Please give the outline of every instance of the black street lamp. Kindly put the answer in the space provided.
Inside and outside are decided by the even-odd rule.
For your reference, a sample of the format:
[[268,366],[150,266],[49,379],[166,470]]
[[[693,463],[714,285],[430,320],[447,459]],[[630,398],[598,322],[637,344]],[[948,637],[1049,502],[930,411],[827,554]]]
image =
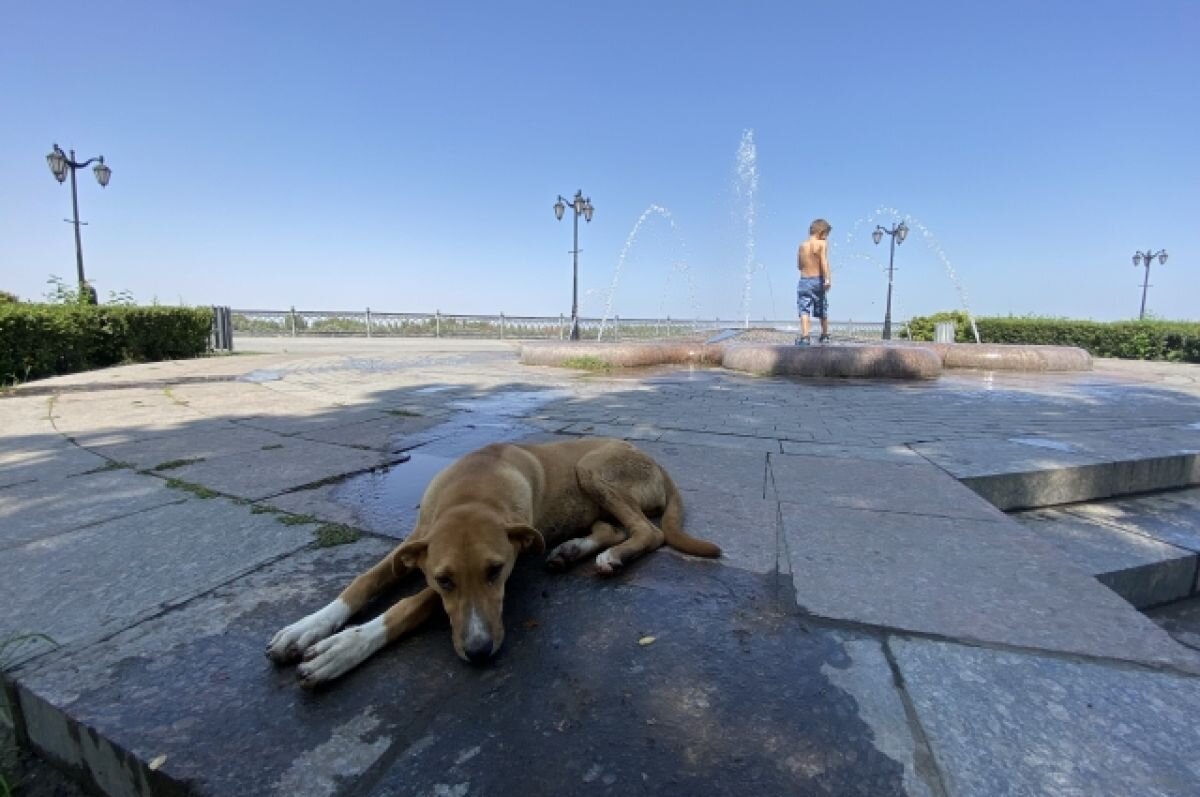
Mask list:
[[881,241],[882,237],[886,232],[891,238],[888,273],[888,286],[884,324],[882,338],[886,340],[891,340],[891,310],[893,286],[894,260],[895,246],[904,242],[909,230],[902,220],[890,229],[878,225],[871,235],[877,246]]
[[1144,263],[1145,271],[1139,320],[1144,320],[1146,299],[1151,262],[1157,257],[1161,265],[1167,261],[1168,255],[1165,249],[1161,250],[1156,253],[1152,253],[1152,249],[1148,249],[1144,252],[1138,251],[1133,255],[1132,260],[1135,267],[1139,267]]
[[578,309],[578,256],[579,252],[578,241],[578,220],[580,215],[584,216],[586,222],[590,223],[594,210],[590,198],[584,198],[581,191],[577,192],[570,204],[560,194],[553,207],[556,218],[561,221],[565,211],[568,206],[574,210],[574,242],[572,251],[573,259],[573,289],[570,340],[579,340]]
[[47,162],[55,178],[60,184],[64,182],[69,169],[71,181],[73,218],[67,221],[73,223],[74,229],[77,260],[77,272],[79,295],[85,297],[90,295],[84,275],[75,171],[96,162],[93,171],[96,179],[102,188],[107,186],[111,175],[111,170],[104,162],[103,155],[80,162],[75,161],[75,151],[70,149],[69,156],[55,143],[52,152],[46,156]]

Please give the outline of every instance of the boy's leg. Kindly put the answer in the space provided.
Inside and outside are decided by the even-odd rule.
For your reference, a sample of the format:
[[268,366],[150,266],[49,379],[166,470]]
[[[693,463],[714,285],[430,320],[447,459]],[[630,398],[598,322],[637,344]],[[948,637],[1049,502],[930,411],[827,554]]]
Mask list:
[[813,297],[811,290],[810,280],[802,277],[798,282],[797,291],[797,308],[800,319],[801,335],[796,341],[796,345],[805,345],[809,344],[810,324],[809,318],[813,307]]
[[828,296],[827,291],[822,288],[817,297],[817,310],[819,314],[821,333],[820,342],[829,342],[828,302]]

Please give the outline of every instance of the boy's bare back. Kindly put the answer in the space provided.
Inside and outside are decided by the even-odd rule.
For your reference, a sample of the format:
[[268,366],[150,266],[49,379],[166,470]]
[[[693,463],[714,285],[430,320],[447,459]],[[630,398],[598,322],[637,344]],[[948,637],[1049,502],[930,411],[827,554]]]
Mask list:
[[811,236],[800,244],[798,255],[798,267],[802,276],[807,277],[818,277],[827,275],[828,271],[827,260],[827,245],[826,241],[816,236]]
[[827,291],[832,287],[830,270],[828,262],[827,239],[832,227],[825,219],[817,219],[810,226],[808,239],[801,243],[798,251],[797,264],[802,278],[821,278],[823,290]]

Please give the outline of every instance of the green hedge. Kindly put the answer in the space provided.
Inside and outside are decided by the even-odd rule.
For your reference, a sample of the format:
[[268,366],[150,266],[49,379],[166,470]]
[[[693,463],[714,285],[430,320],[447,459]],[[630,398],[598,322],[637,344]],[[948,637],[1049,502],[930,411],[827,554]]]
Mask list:
[[209,308],[191,308],[25,304],[0,304],[0,385],[122,363],[193,357],[203,354],[208,350],[213,314]]
[[[1200,363],[1200,323],[1156,320],[1112,322],[1102,322],[1030,317],[981,317],[975,319],[982,343],[1059,345],[1078,346],[1095,356],[1134,359],[1179,361]],[[966,314],[961,311],[914,318],[908,325],[914,340],[933,340],[934,323],[941,321],[955,321],[957,342],[970,342],[974,340]]]

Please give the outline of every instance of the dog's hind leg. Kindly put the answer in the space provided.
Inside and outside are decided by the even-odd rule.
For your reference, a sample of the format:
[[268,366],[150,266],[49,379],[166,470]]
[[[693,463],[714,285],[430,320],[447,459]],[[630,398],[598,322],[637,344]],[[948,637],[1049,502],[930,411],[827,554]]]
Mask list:
[[559,571],[597,551],[605,550],[621,543],[629,537],[628,533],[604,521],[597,521],[592,525],[590,535],[565,541],[552,550],[546,561],[547,567],[552,570]]
[[398,572],[399,561],[394,561],[394,551],[356,579],[333,601],[321,609],[278,631],[267,646],[266,655],[277,663],[287,663],[299,659],[306,649],[316,642],[330,636],[344,625],[349,618],[359,611],[374,597],[392,585],[408,571],[402,567]]
[[426,587],[419,593],[399,601],[383,614],[371,621],[355,627],[345,629],[309,647],[297,671],[303,686],[312,687],[329,681],[347,672],[388,644],[423,624],[441,603],[436,591]]
[[643,511],[642,506],[661,502],[652,500],[656,495],[661,497],[664,491],[660,472],[651,460],[643,456],[609,456],[607,452],[597,451],[582,458],[576,468],[580,486],[610,515],[630,533],[628,539],[600,553],[595,560],[598,574],[611,575],[636,558],[661,546],[664,540],[664,532],[650,522]]

